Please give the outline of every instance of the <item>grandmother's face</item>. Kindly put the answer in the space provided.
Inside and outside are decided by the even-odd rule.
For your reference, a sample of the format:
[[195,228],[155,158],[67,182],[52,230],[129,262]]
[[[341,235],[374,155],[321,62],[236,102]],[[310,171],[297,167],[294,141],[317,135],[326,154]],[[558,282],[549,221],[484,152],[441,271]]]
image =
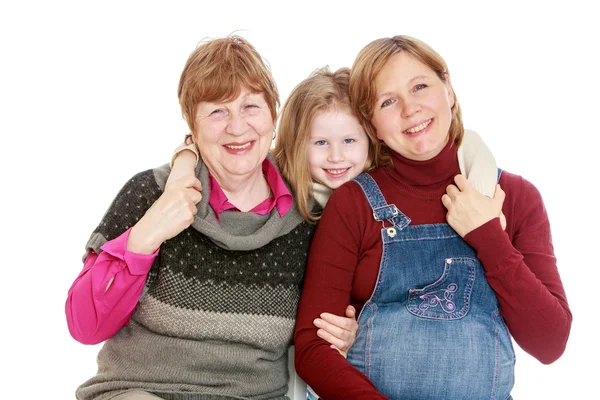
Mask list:
[[194,135],[201,157],[211,172],[217,179],[221,185],[227,184],[227,179],[249,177],[256,173],[262,173],[262,163],[265,159],[270,149],[274,130],[274,125],[270,111],[263,94],[252,93],[243,87],[239,96],[231,102],[222,103],[200,102],[195,114],[197,131]]

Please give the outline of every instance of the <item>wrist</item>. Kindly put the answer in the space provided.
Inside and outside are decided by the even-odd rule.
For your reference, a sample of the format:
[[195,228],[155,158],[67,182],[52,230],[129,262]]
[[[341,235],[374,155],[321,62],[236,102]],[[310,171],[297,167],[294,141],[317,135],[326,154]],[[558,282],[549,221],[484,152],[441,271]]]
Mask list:
[[126,248],[129,252],[140,254],[154,254],[162,242],[153,236],[153,230],[143,228],[143,219],[133,226],[127,239]]

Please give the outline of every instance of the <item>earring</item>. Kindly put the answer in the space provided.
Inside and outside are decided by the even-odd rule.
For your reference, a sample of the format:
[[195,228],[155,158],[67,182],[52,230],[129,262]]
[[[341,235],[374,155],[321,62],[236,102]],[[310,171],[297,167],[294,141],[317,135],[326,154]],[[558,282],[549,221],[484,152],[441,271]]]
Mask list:
[[276,140],[275,139],[277,135],[276,130],[274,130],[273,133],[272,140]]

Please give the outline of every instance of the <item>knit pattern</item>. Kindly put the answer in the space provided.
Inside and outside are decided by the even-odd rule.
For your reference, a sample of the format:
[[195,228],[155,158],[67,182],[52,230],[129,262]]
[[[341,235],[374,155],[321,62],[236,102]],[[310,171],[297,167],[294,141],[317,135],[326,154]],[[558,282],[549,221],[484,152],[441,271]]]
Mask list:
[[[283,399],[287,389],[287,349],[291,343],[296,313],[309,245],[314,227],[303,222],[294,208],[282,218],[275,209],[267,216],[228,211],[221,215],[223,224],[218,223],[207,206],[208,190],[203,190],[203,200],[199,205],[199,215],[193,225],[163,244],[148,276],[143,294],[129,324],[106,342],[98,356],[98,374],[80,387],[77,392],[78,399],[107,399],[125,390],[134,388],[146,390],[168,399],[211,399],[216,398]],[[102,244],[117,237],[136,223],[161,194],[168,171],[163,167],[138,174],[125,185],[90,238],[87,248],[99,252]],[[204,188],[208,188],[206,171],[202,166],[197,171]],[[217,240],[199,230],[213,232]],[[242,246],[244,250],[230,250]]]

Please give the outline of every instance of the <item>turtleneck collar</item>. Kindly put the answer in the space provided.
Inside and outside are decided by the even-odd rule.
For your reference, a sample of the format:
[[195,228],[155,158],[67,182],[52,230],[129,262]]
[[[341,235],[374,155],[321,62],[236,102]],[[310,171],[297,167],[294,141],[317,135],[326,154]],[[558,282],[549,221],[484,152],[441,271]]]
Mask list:
[[399,179],[412,186],[424,186],[433,185],[445,182],[460,172],[457,154],[457,149],[453,141],[449,141],[439,154],[430,160],[418,161],[408,159],[393,151],[391,153],[393,164],[393,168]]

